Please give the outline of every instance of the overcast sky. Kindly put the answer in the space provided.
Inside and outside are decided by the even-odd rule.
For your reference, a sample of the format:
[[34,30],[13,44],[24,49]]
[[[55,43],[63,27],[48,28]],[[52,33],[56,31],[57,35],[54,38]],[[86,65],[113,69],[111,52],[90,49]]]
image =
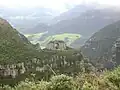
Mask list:
[[65,10],[66,8],[66,4],[70,5],[73,6],[71,5],[76,5],[82,3],[87,3],[94,2],[102,4],[115,5],[120,5],[120,0],[0,0],[0,6],[10,7],[11,8],[16,7],[14,8],[19,7],[43,7],[50,8],[58,10]]

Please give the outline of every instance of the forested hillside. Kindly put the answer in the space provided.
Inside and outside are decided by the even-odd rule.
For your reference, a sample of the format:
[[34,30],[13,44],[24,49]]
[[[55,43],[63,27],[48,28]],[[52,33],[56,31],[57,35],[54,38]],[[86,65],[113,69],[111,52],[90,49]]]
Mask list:
[[[11,26],[6,20],[2,19],[0,19],[0,59],[0,83],[3,84],[8,84],[12,85],[16,84],[20,81],[25,79],[26,78],[31,78],[33,73],[34,74],[36,75],[35,79],[38,80],[42,79],[47,80],[49,79],[51,75],[57,74],[61,74],[63,73],[67,75],[75,75],[81,71],[84,66],[84,63],[86,66],[84,67],[88,67],[88,66],[92,68],[93,67],[92,64],[89,63],[89,61],[84,62],[84,60],[83,56],[80,51],[81,50],[75,50],[73,49],[61,51],[51,50],[45,50],[37,49],[36,51],[36,45],[32,45],[27,39],[24,35],[21,34],[12,27]],[[88,69],[89,72],[89,68],[85,68]],[[83,65],[82,67],[80,66]]]
[[26,79],[26,80],[21,82],[17,85],[14,87],[6,86],[0,87],[1,90],[119,90],[120,88],[120,78],[119,80],[120,76],[119,74],[120,70],[120,67],[116,68],[115,70],[111,71],[107,71],[100,75],[98,75],[94,73],[84,73],[84,72],[79,74],[79,75],[75,77],[68,76],[61,74],[63,75],[52,76],[49,81],[42,81],[44,80],[38,81],[34,81],[34,79],[35,75],[32,79],[33,80]]
[[14,60],[15,62],[18,58],[18,60],[20,59],[21,61],[24,57],[23,56],[27,54],[28,54],[29,51],[33,49],[33,47],[31,43],[29,42],[25,36],[21,34],[13,28],[11,26],[6,20],[2,19],[0,19],[0,54],[1,52],[0,57],[1,60],[0,61],[7,61],[5,60],[9,61]]
[[87,40],[85,44],[82,48],[82,50],[85,55],[91,58],[95,58],[103,56],[110,57],[108,56],[112,56],[112,48],[114,45],[116,41],[120,36],[120,21],[119,21],[117,22],[116,22],[105,27],[100,30],[94,34],[93,34],[91,38],[88,39],[88,42]]

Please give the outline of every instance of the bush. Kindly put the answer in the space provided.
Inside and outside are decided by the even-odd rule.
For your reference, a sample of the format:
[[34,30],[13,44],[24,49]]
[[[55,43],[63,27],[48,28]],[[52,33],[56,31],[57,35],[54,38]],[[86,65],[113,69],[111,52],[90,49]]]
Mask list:
[[47,88],[49,84],[49,83],[45,81],[33,82],[32,82],[28,80],[24,81],[26,82],[22,82],[13,89],[16,90],[49,90]]
[[34,80],[32,81],[27,80],[23,81],[13,88],[12,88],[8,86],[0,87],[0,90],[120,90],[120,67],[119,67],[112,71],[113,72],[108,71],[103,74],[99,75],[99,76],[94,73],[83,73],[79,74],[76,78],[70,77],[71,76],[61,75],[53,76],[50,80],[49,82],[43,81],[37,81],[35,82]]
[[120,90],[120,71],[120,67],[119,67],[115,69],[111,72],[104,73],[106,74],[104,75],[107,80],[111,83],[118,88],[119,88],[119,90]]
[[64,75],[60,75],[52,77],[50,82],[50,86],[48,90],[76,90],[75,83],[72,77],[71,77]]
[[90,74],[84,73],[82,74],[81,74],[78,76],[77,77],[75,80],[77,81],[75,81],[79,89],[80,90],[120,90],[110,82],[106,77],[106,75],[102,75],[98,76],[94,73],[88,73]]

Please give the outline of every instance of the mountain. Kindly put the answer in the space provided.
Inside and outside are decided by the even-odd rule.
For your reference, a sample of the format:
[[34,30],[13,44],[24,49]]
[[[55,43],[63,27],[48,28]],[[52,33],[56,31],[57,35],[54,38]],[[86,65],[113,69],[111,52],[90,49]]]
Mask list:
[[[82,45],[91,35],[100,29],[106,26],[107,25],[108,25],[117,21],[120,20],[120,10],[115,8],[100,8],[98,9],[99,8],[91,10],[90,10],[83,13],[79,16],[75,18],[72,18],[68,20],[63,20],[55,24],[51,25],[50,24],[48,29],[41,29],[41,27],[38,27],[36,30],[36,27],[31,29],[30,30],[31,31],[35,31],[41,33],[48,31],[48,32],[45,38],[49,37],[50,36],[61,34],[67,33],[72,34],[78,34],[82,37],[79,39],[75,40],[75,44],[73,41],[72,46],[76,47],[80,47],[80,43]],[[27,33],[29,34],[30,33],[28,29]],[[39,31],[36,31],[37,30]]]
[[[31,44],[26,37],[17,31],[5,20],[0,18],[0,84],[5,84],[14,85],[18,83],[19,81],[24,80],[27,78],[31,79],[32,77],[33,79],[33,74],[37,75],[35,76],[36,80],[46,79],[47,80],[55,73],[60,74],[64,73],[70,75],[76,74],[77,73],[81,71],[83,67],[79,67],[82,62],[83,64],[83,57],[80,51],[78,50],[71,49],[61,51],[43,50],[36,50],[35,46],[39,46],[38,44],[36,45]],[[85,61],[85,65],[87,64]]]
[[89,10],[96,9],[94,8],[101,6],[97,4],[84,4],[86,3],[78,5],[67,11],[62,13],[58,16],[57,16],[50,21],[52,25],[53,24],[57,23],[63,20],[67,20],[78,17],[79,16],[84,12],[85,12]]
[[59,15],[60,11],[59,13],[58,11],[47,8],[40,7],[32,8],[23,7],[19,8],[9,8],[0,6],[0,17],[4,18],[10,22],[16,29],[17,27],[17,30],[23,30],[21,31],[28,29],[28,28],[32,28],[33,27],[39,23],[48,23],[48,21],[52,19],[56,16]]
[[[40,23],[44,23],[51,24],[55,21],[55,23],[58,19],[62,20],[66,19],[70,19],[72,17],[76,17],[80,15],[80,13],[85,12],[87,10],[91,10],[89,9],[95,7],[95,5],[82,5],[84,4],[77,6],[71,10],[62,14],[61,13],[60,11],[54,10],[49,8],[39,7],[30,8],[26,7],[14,8],[9,8],[2,6],[0,6],[0,17],[7,19],[13,26],[19,30],[22,30],[23,31],[29,28],[31,28]],[[68,4],[67,6],[69,7],[68,11],[71,8],[71,6],[70,8]],[[52,19],[54,18],[56,17],[56,19]]]
[[107,9],[98,9],[87,11],[86,12],[81,14],[80,16],[69,20],[65,20],[61,21],[54,25],[51,25],[49,29],[48,30],[48,31],[52,31],[52,33],[65,33],[63,32],[72,33],[78,33],[84,36],[89,36],[93,34],[93,33],[107,25],[112,23],[120,19],[120,10],[116,10],[109,8],[105,8]]
[[39,24],[34,26],[34,27],[26,29],[27,30],[22,31],[22,33],[27,34],[27,33],[32,34],[40,33],[40,31],[43,32],[48,30],[49,29],[49,25],[48,25],[44,23],[39,23]]
[[26,57],[29,57],[27,56],[32,53],[29,51],[32,51],[34,49],[33,46],[24,35],[21,34],[15,29],[5,20],[0,18],[0,54],[1,52],[0,57],[0,62],[4,62],[8,63],[13,61],[16,62],[21,60]]
[[115,42],[120,36],[120,21],[118,21],[112,24],[108,25],[100,30],[93,34],[92,37],[91,37],[87,40],[85,44],[81,49],[84,55],[92,59],[103,57],[109,58],[110,57],[111,59],[112,55],[112,47],[114,46]]

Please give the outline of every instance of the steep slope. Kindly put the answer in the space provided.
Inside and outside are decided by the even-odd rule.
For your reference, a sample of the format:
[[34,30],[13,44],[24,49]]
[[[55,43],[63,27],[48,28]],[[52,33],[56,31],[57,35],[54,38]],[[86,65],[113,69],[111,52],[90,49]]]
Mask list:
[[105,27],[94,34],[93,35],[88,41],[87,40],[85,44],[81,49],[86,56],[92,58],[92,59],[95,58],[99,58],[105,56],[103,57],[107,57],[107,58],[112,56],[112,48],[114,44],[114,43],[120,36],[120,21],[116,22]]
[[13,28],[11,26],[6,20],[0,18],[0,54],[1,52],[0,56],[0,60],[1,62],[8,61],[7,63],[9,63],[9,61],[15,61],[19,60],[18,61],[23,59],[24,57],[25,59],[25,55],[29,53],[29,49],[32,50],[33,48],[32,44],[29,42],[25,36],[21,34]]
[[98,8],[100,5],[94,4],[84,4],[86,3],[78,5],[67,11],[63,13],[58,16],[57,16],[50,21],[52,25],[53,24],[57,23],[63,20],[67,20],[78,17],[79,16],[83,13],[89,10],[95,9],[97,5]]
[[51,31],[56,34],[57,33],[65,33],[63,32],[72,33],[78,33],[84,36],[85,34],[86,36],[89,35],[89,36],[95,32],[99,29],[103,28],[103,27],[116,21],[120,19],[120,11],[115,10],[110,8],[105,8],[107,9],[97,9],[88,11],[79,16],[79,17],[71,19],[72,20],[64,20],[60,22],[59,22],[56,24],[51,26],[48,30],[49,31]]
[[33,74],[37,75],[35,77],[36,80],[47,79],[56,72],[58,74],[63,74],[61,73],[69,74],[71,74],[69,75],[79,73],[82,68],[80,64],[83,62],[83,57],[80,51],[78,50],[73,50],[73,49],[62,51],[58,51],[38,50],[38,51],[34,49],[33,45],[27,40],[25,36],[21,34],[11,27],[11,26],[6,20],[2,19],[0,19],[0,84],[8,84],[13,85],[18,83],[18,82],[27,78],[33,78]]

